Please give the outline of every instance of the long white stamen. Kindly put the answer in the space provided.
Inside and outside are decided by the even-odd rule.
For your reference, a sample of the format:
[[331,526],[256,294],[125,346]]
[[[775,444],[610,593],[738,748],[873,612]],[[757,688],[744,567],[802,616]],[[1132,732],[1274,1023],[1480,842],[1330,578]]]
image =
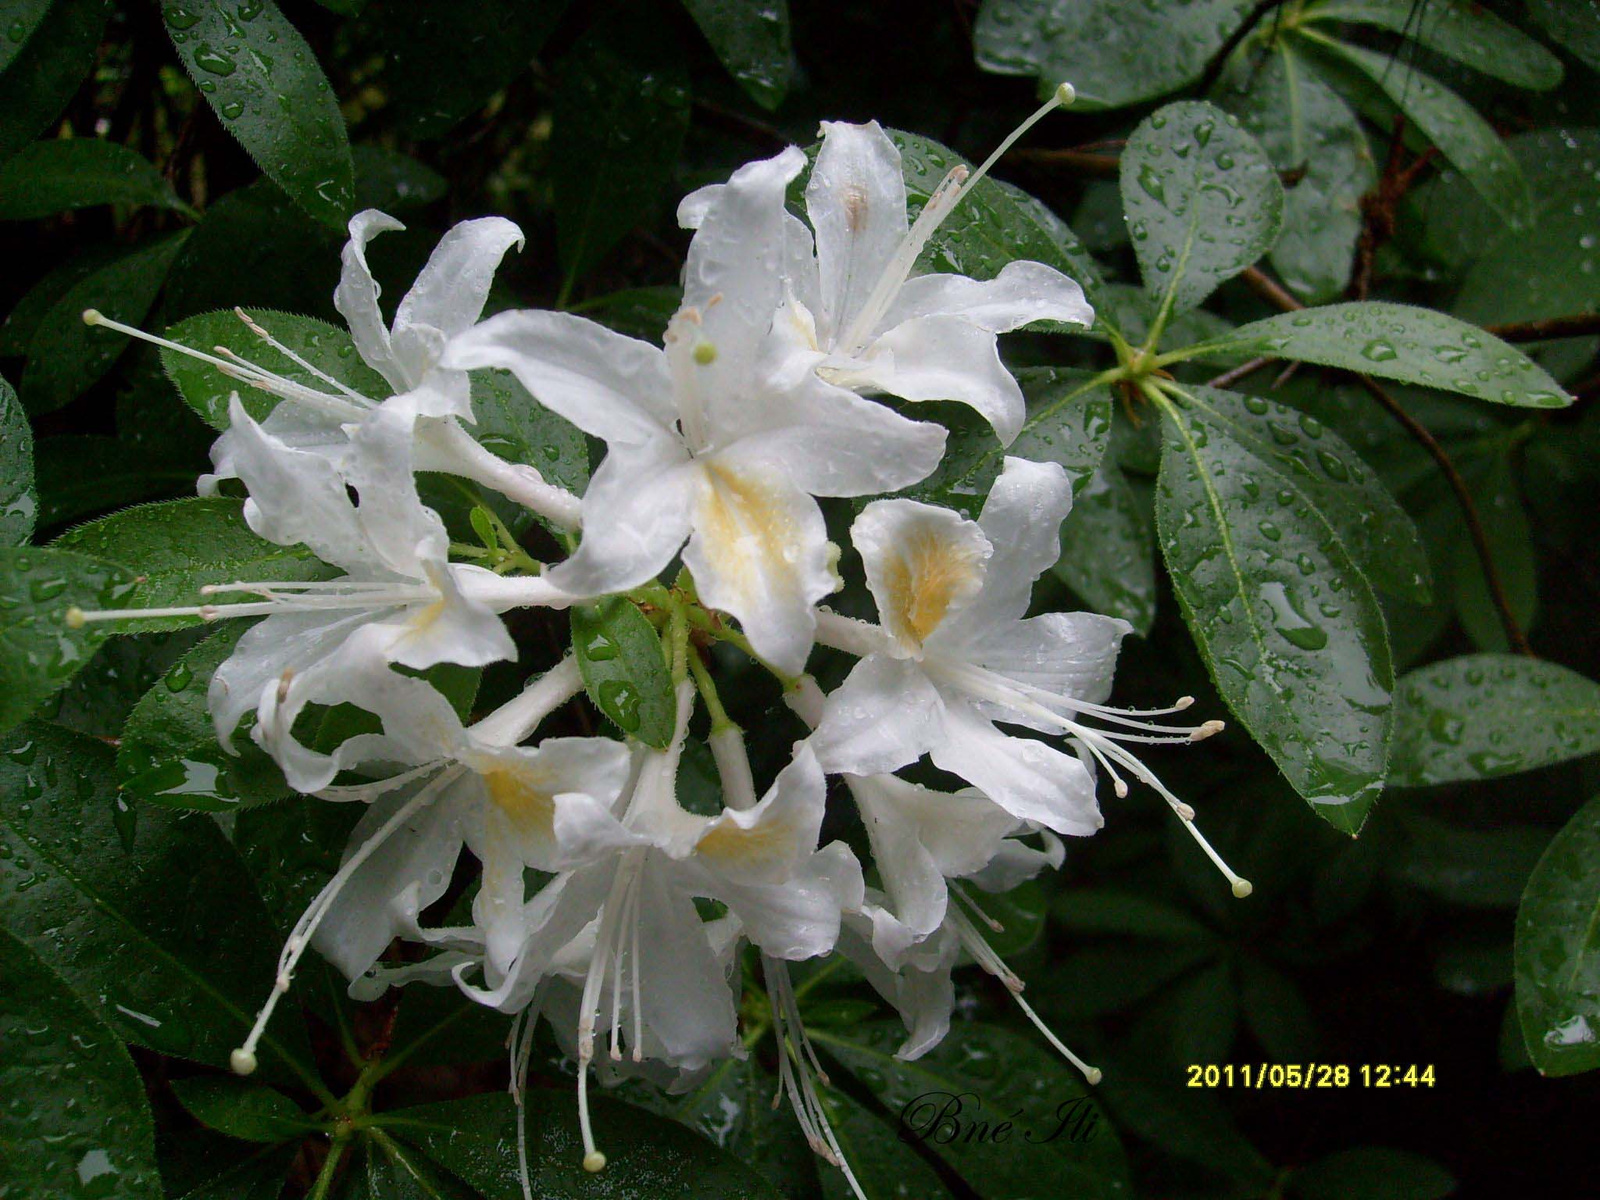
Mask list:
[[978,964],[1003,982],[1019,1007],[1052,1046],[1081,1073],[1090,1085],[1098,1084],[1103,1076],[1099,1069],[1087,1063],[1067,1047],[1023,998],[1024,983],[999,957],[959,909],[949,909],[947,919],[956,932],[963,946]]
[[973,899],[961,885],[952,880],[948,884],[948,890],[971,914],[987,926],[993,933],[1004,933],[1004,925],[984,911]]
[[236,306],[233,311],[243,324],[267,344],[314,376],[330,384],[350,399],[366,407],[376,407],[375,402],[322,370],[279,341],[240,307]]
[[524,1095],[533,1041],[532,1033],[533,1017],[531,1010],[526,1009],[514,1020],[509,1041],[511,1066],[510,1088],[517,1111],[518,1169],[519,1180],[524,1200],[533,1200],[527,1142],[526,1110]]
[[86,610],[74,605],[63,616],[68,628],[80,628],[89,622],[186,617],[194,617],[208,623],[216,620],[272,614],[287,610],[298,611],[371,610],[400,607],[436,600],[438,592],[429,585],[388,582],[335,581],[326,583],[224,584],[205,585],[200,589],[202,596],[237,591],[264,597],[260,602],[241,602],[153,608]]
[[229,1062],[236,1073],[246,1076],[255,1070],[257,1063],[255,1050],[278,1001],[289,989],[295,967],[344,886],[353,875],[382,844],[414,814],[433,800],[442,788],[462,772],[460,768],[447,768],[402,806],[355,851],[323,888],[297,921],[279,956],[277,974],[272,992],[260,1011],[243,1044],[232,1052]]
[[580,1129],[585,1153],[582,1162],[584,1169],[592,1173],[605,1169],[606,1157],[596,1146],[591,1126],[587,1094],[589,1066],[594,1056],[596,1020],[608,968],[616,959],[614,948],[624,916],[627,896],[642,863],[642,852],[634,848],[623,854],[610,890],[601,910],[594,948],[584,980],[577,1031],[578,1051],[578,1096]]

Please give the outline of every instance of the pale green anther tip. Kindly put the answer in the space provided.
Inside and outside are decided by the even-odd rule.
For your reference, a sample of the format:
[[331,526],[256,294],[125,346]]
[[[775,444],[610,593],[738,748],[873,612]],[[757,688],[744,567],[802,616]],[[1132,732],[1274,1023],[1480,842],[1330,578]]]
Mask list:
[[1064,81],[1057,85],[1054,95],[1056,100],[1061,107],[1070,107],[1076,99],[1076,90],[1070,82]]
[[692,352],[692,357],[697,364],[703,366],[709,366],[717,359],[717,352],[715,346],[709,342],[702,341],[695,346]]
[[1239,878],[1234,880],[1232,887],[1232,894],[1237,898],[1242,899],[1251,895],[1253,891],[1253,886],[1247,879]]
[[605,1168],[607,1161],[606,1156],[596,1149],[585,1154],[582,1163],[584,1170],[592,1174],[597,1173]]
[[1103,1077],[1102,1071],[1098,1068],[1091,1067],[1085,1074],[1085,1078],[1088,1084],[1092,1086],[1100,1083]]
[[88,308],[82,311],[81,318],[84,324],[91,326],[95,326],[101,324],[103,320],[102,315],[98,309],[92,308]]
[[230,1066],[234,1073],[240,1076],[250,1076],[257,1068],[258,1062],[257,1057],[254,1053],[242,1048],[238,1048],[233,1050],[230,1056]]
[[71,629],[81,629],[86,623],[86,615],[80,607],[73,605],[66,610],[63,620],[67,627]]

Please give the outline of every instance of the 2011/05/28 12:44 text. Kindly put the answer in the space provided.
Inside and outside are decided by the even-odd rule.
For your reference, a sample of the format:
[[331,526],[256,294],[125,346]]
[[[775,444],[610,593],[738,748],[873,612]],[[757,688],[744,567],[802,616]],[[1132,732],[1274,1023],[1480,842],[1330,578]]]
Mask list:
[[1433,1064],[1334,1064],[1320,1063],[1298,1064],[1265,1063],[1249,1064],[1192,1064],[1187,1065],[1187,1086],[1192,1088],[1293,1089],[1342,1088],[1355,1087],[1377,1089],[1396,1087],[1434,1087],[1436,1080]]

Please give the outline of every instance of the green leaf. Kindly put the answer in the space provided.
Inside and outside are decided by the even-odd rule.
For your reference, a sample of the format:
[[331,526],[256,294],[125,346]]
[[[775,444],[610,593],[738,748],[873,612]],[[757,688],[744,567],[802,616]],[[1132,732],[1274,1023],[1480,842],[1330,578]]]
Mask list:
[[[9,61],[0,77],[0,112],[6,115],[0,126],[0,160],[10,157],[51,125],[60,115],[91,68],[110,9],[109,0],[56,0],[42,13],[36,0],[24,0],[25,5],[14,19],[22,25],[20,38],[9,39],[9,27],[0,41],[10,41],[7,51],[0,51]],[[7,12],[17,9],[18,5],[10,4]]]
[[232,1076],[195,1076],[173,1081],[171,1085],[174,1094],[185,1110],[207,1127],[231,1137],[253,1142],[276,1143],[298,1139],[320,1127],[290,1099],[269,1086]]
[[[333,388],[315,373],[320,371],[368,398],[383,399],[394,391],[386,381],[360,358],[348,332],[324,321],[296,314],[252,309],[247,314],[291,352],[316,369],[312,371],[263,341],[231,311],[208,312],[182,320],[166,330],[168,339],[212,355],[219,345],[269,372],[314,390],[329,391]],[[164,347],[160,352],[163,367],[185,401],[216,430],[227,430],[229,399],[236,391],[249,414],[259,422],[279,404],[278,396],[245,386],[210,364]]]
[[64,551],[31,547],[0,548],[0,677],[7,681],[0,691],[0,730],[9,729],[30,716],[40,704],[82,668],[110,632],[103,623],[89,623],[75,629],[67,626],[66,615],[69,607],[104,608],[119,606],[134,589],[133,577],[118,566]]
[[1595,71],[1600,71],[1600,0],[1527,0],[1526,7],[1529,16],[1545,30],[1552,40]]
[[263,804],[285,797],[289,790],[277,765],[242,731],[234,735],[235,754],[229,754],[220,747],[207,703],[208,684],[216,668],[230,655],[247,626],[236,622],[218,631],[181,658],[136,704],[123,731],[116,758],[116,783],[137,798],[171,808],[217,812]]
[[1395,722],[1389,781],[1392,786],[1407,787],[1492,778],[1530,770],[1600,752],[1600,685],[1558,664],[1511,654],[1480,654],[1451,659],[1410,672],[1399,680],[1395,700]]
[[1069,368],[1032,368],[1015,372],[1028,404],[1028,415],[1019,435],[1009,447],[1001,447],[988,423],[965,407],[954,405],[918,405],[916,416],[936,415],[951,429],[946,452],[938,468],[928,478],[906,490],[903,495],[954,509],[975,520],[1007,455],[1060,463],[1066,470],[1076,491],[1086,486],[1105,453],[1111,430],[1111,396],[1107,386],[1088,386],[1094,374]]
[[1214,680],[1230,708],[1319,815],[1344,832],[1357,833],[1382,785],[1386,758],[1392,668],[1382,615],[1370,588],[1332,526],[1294,475],[1235,435],[1232,424],[1214,415],[1217,394],[1207,388],[1182,410],[1168,412],[1156,498],[1159,540],[1183,614]]
[[1264,256],[1274,246],[1283,218],[1284,192],[1268,157],[1234,117],[1204,102],[1184,102],[1166,106],[1142,122],[1130,137],[1120,159],[1120,189],[1145,288],[1171,312],[1183,312],[1201,303],[1215,288]]
[[0,73],[8,68],[27,45],[30,37],[43,21],[51,8],[52,0],[13,0],[8,9],[9,21],[0,42]]
[[478,1200],[478,1194],[457,1181],[419,1151],[396,1140],[379,1129],[365,1131],[360,1142],[360,1158],[346,1177],[344,1190],[337,1194],[341,1200]]
[[1184,3],[1131,5],[1117,0],[984,0],[973,31],[977,62],[982,69],[1002,74],[1038,76],[1040,96],[1046,96],[1063,80],[1072,82],[1078,94],[1078,106],[1087,109],[1124,107],[1171,93],[1196,80],[1229,33],[1243,21],[1250,0],[1190,0]]
[[1364,1146],[1338,1152],[1308,1164],[1290,1177],[1289,1190],[1304,1200],[1440,1200],[1456,1191],[1456,1180],[1432,1159],[1408,1151],[1372,1146]]
[[[291,581],[325,579],[337,573],[302,546],[281,546],[261,538],[245,523],[242,500],[226,497],[195,497],[128,508],[66,532],[51,546],[126,565],[140,576],[139,607],[181,607],[203,603],[202,585],[243,581]],[[199,617],[135,618],[112,626],[122,632],[168,631],[202,624]],[[223,603],[251,597],[230,595],[218,599]]]
[[1239,960],[1239,999],[1244,1018],[1257,1042],[1277,1061],[1293,1062],[1313,1060],[1320,1046],[1315,1016],[1303,993],[1290,977],[1251,955]]
[[1389,863],[1392,873],[1404,883],[1456,906],[1484,909],[1501,909],[1515,906],[1548,840],[1547,830],[1526,825],[1501,824],[1489,829],[1463,828],[1408,811],[1402,819],[1408,841]]
[[1473,69],[1523,88],[1548,91],[1562,80],[1561,62],[1548,50],[1487,9],[1469,0],[1431,0],[1420,8],[1410,0],[1334,0],[1311,9],[1306,16],[1317,22],[1348,22],[1371,25],[1397,33]]
[[1125,619],[1142,635],[1148,635],[1155,618],[1156,592],[1153,531],[1148,511],[1136,498],[1124,472],[1114,464],[1104,460],[1075,499],[1073,509],[1061,528],[1061,555],[1052,572],[1096,612]]
[[124,323],[137,326],[151,308],[176,255],[188,233],[180,232],[144,243],[89,274],[71,286],[42,317],[28,345],[28,359],[19,390],[29,413],[46,413],[69,403],[103,376],[129,346],[124,334],[84,324],[82,314],[92,308]]
[[1569,405],[1573,399],[1540,367],[1515,348],[1481,329],[1431,309],[1381,301],[1363,301],[1334,304],[1282,314],[1249,324],[1189,350],[1198,356],[1220,353],[1270,356],[1347,369],[1371,376],[1461,393],[1479,399],[1522,407],[1548,408]]
[[614,597],[597,605],[573,607],[571,621],[573,647],[587,692],[594,705],[625,734],[655,748],[666,748],[675,724],[675,705],[672,686],[659,635],[637,606],[623,597]]
[[[880,1114],[841,1089],[825,1088],[817,1089],[839,1146],[863,1192],[869,1197],[938,1197],[949,1192],[945,1183],[933,1169],[903,1138],[891,1114]],[[823,1200],[855,1200],[855,1194],[841,1172],[812,1155]]]
[[73,679],[39,713],[40,718],[89,735],[110,739],[119,737],[126,719],[140,698],[209,630],[199,629],[140,637],[114,636],[106,640]]
[[[286,936],[304,911],[340,866],[351,833],[365,810],[365,805],[334,804],[313,796],[292,796],[279,804],[263,805],[243,803],[233,822],[233,842],[272,918]],[[263,784],[276,774],[275,785],[280,796],[289,793],[276,766],[245,737],[236,742],[242,753],[260,762]],[[402,1011],[420,1002],[420,994],[434,994],[434,988],[420,988],[407,995]],[[500,1045],[504,1049],[504,1023],[502,1019]],[[448,997],[464,999],[452,990]],[[210,747],[215,754],[214,733]]]
[[[954,272],[985,281],[997,275],[1008,263],[1020,259],[1042,262],[1063,272],[1081,285],[1091,304],[1100,307],[1101,270],[1072,230],[1043,204],[1016,188],[987,176],[962,198],[961,204],[943,221],[919,257],[917,272]],[[910,219],[914,219],[949,171],[959,165],[972,169],[972,163],[941,144],[915,134],[889,128],[887,132],[901,152]]]
[[545,479],[581,496],[589,480],[589,443],[580,429],[535,401],[510,372],[498,370],[481,370],[470,373],[473,412],[477,423],[470,429],[483,447],[510,461],[534,466]]
[[1350,72],[1362,88],[1376,88],[1467,178],[1488,203],[1507,220],[1521,226],[1528,217],[1530,201],[1527,184],[1504,142],[1474,109],[1452,91],[1410,64],[1305,29],[1290,35],[1297,48],[1303,48],[1340,75]]
[[670,32],[650,10],[635,6],[603,19],[562,60],[555,78],[549,165],[554,196],[558,258],[565,277],[564,294],[574,281],[588,274],[628,232],[650,216],[671,179],[689,122],[690,88],[687,74]]
[[0,378],[0,545],[24,545],[33,535],[38,508],[38,501],[34,478],[33,436],[25,413],[15,391],[5,379]]
[[1037,880],[1028,880],[1006,892],[994,893],[968,887],[965,892],[977,907],[1000,925],[999,930],[986,930],[984,935],[990,946],[1000,958],[1010,958],[1020,954],[1036,944],[1043,933],[1046,921],[1046,902],[1043,890]]
[[1344,291],[1362,224],[1361,197],[1374,187],[1378,175],[1360,121],[1343,100],[1287,42],[1279,40],[1270,56],[1260,63],[1253,55],[1236,57],[1216,96],[1218,103],[1238,116],[1244,129],[1256,137],[1278,171],[1303,172],[1297,182],[1285,189],[1283,232],[1268,257],[1286,287],[1307,302],[1324,301]]
[[62,211],[106,204],[118,204],[176,209],[185,207],[161,173],[146,158],[120,144],[92,138],[52,139],[33,143],[0,167],[0,220],[35,220]]
[[508,5],[499,0],[407,0],[384,8],[380,28],[385,50],[383,80],[390,92],[403,130],[410,137],[422,139],[438,138],[487,103],[493,95],[525,71],[569,5],[569,0],[524,0]]
[[723,65],[756,103],[769,110],[777,109],[789,89],[793,56],[790,37],[790,20],[787,0],[777,0],[774,4],[751,5],[734,0],[684,0],[685,6]]
[[1515,984],[1517,1009],[1526,1046],[1536,1068],[1544,1075],[1570,1075],[1600,1067],[1600,885],[1600,797],[1587,802],[1549,844],[1530,877],[1518,908],[1515,941]]
[[[634,1107],[591,1095],[590,1102],[596,1143],[610,1154],[603,1181],[609,1194],[618,1197],[692,1195],[699,1200],[772,1200],[778,1195],[747,1168],[675,1122],[654,1117]],[[491,1200],[520,1200],[523,1194],[518,1179],[515,1106],[505,1093],[493,1093],[382,1114],[377,1120],[384,1131],[420,1149]],[[533,1195],[548,1199],[594,1196],[595,1179],[580,1166],[583,1155],[573,1097],[567,1089],[556,1091],[535,1088],[524,1092]]]
[[1188,393],[1209,418],[1226,424],[1229,436],[1247,447],[1254,456],[1271,463],[1301,491],[1337,535],[1357,567],[1374,584],[1395,595],[1426,604],[1431,599],[1428,557],[1412,520],[1384,484],[1347,443],[1315,417],[1270,399],[1198,387]]
[[191,1190],[184,1192],[180,1200],[278,1200],[284,1188],[285,1176],[300,1148],[294,1146],[264,1148],[240,1162],[231,1164]]
[[353,207],[358,211],[374,207],[390,212],[427,206],[445,196],[448,186],[444,177],[430,167],[399,151],[378,144],[364,143],[351,147],[355,176],[355,197]]
[[[157,1052],[225,1067],[276,976],[276,936],[238,858],[213,822],[119,804],[112,781],[113,751],[98,740],[36,723],[11,734],[0,753],[0,824],[13,854],[0,862],[0,923],[59,971],[120,1036]],[[314,1082],[303,1028],[292,1012],[281,1011],[262,1041],[262,1077],[276,1080],[290,1070],[309,1086]]]
[[[1088,1198],[1123,1194],[1128,1186],[1122,1148],[1086,1084],[1039,1039],[975,1022],[967,1023],[936,1049],[910,1063],[894,1057],[906,1034],[898,1022],[874,1022],[847,1033],[815,1031],[812,1038],[868,1087],[904,1128],[987,1197],[1037,1195],[1041,1169],[1049,1175],[1051,1194]],[[930,1103],[930,1093],[962,1098],[962,1123],[1013,1121],[1009,1140],[988,1142],[932,1135],[942,1096]],[[1074,1128],[1094,1131],[1088,1140],[1072,1141]]]
[[341,227],[353,211],[354,173],[344,121],[338,102],[309,45],[272,0],[254,0],[243,6],[223,0],[186,0],[162,6],[163,18],[180,60],[225,128],[245,148],[263,171],[307,213],[326,224]]
[[151,1117],[139,1073],[119,1040],[25,944],[0,930],[0,1043],[7,1048],[0,1060],[0,1092],[11,1099],[0,1110],[0,1161],[5,1165],[7,1200],[57,1200],[62,1197],[94,1196],[103,1200],[159,1200],[163,1193],[157,1171]]

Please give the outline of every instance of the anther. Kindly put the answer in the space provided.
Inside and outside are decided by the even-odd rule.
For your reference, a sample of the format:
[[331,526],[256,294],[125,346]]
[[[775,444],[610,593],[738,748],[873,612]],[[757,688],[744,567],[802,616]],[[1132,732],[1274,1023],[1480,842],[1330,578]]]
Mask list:
[[1237,898],[1242,899],[1251,895],[1253,891],[1253,886],[1250,881],[1241,877],[1234,880],[1231,886],[1232,894]]
[[1225,727],[1225,722],[1218,719],[1212,719],[1203,723],[1191,732],[1188,739],[1192,742],[1198,742],[1221,732]]
[[696,344],[692,352],[692,356],[697,365],[708,366],[715,362],[717,358],[717,351],[715,346],[707,341],[702,341]]
[[104,323],[104,319],[101,313],[96,308],[88,308],[82,311],[81,318],[84,324],[88,326],[97,326]]
[[603,1152],[595,1150],[586,1153],[582,1160],[583,1169],[590,1173],[598,1173],[606,1167],[607,1159]]
[[1054,96],[1056,103],[1063,108],[1071,106],[1075,102],[1076,94],[1074,86],[1069,82],[1063,81],[1055,89]]
[[257,1068],[258,1064],[257,1055],[241,1047],[233,1050],[230,1055],[230,1066],[234,1073],[241,1076],[250,1076]]
[[85,625],[87,620],[85,612],[81,607],[75,605],[67,608],[63,619],[66,626],[71,629],[80,629]]

